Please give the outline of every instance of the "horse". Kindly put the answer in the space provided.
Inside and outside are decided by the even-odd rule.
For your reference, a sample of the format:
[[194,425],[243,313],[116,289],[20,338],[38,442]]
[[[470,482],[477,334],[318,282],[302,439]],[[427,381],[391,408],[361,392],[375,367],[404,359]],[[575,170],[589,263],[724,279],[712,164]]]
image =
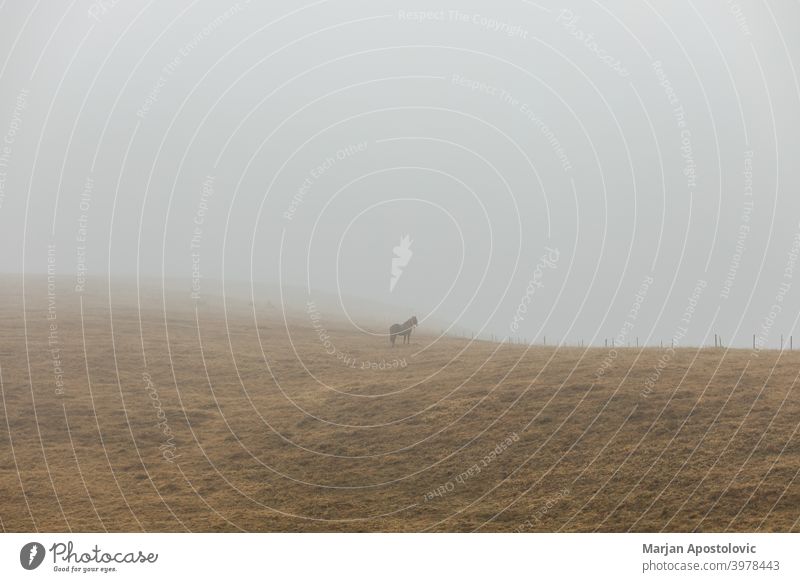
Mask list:
[[416,316],[412,316],[410,319],[401,324],[394,324],[390,326],[389,334],[392,347],[394,346],[397,335],[403,335],[403,343],[410,343],[410,336],[414,327],[418,326],[418,322]]

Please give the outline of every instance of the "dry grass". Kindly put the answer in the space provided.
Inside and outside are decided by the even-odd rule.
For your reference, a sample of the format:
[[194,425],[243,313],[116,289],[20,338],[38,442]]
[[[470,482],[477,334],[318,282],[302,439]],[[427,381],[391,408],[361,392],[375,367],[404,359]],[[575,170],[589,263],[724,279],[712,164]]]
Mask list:
[[[621,350],[605,376],[595,378],[608,350],[534,348],[447,339],[436,342],[420,328],[411,345],[390,349],[385,341],[324,321],[335,347],[362,361],[406,357],[405,369],[356,370],[327,354],[309,320],[301,314],[290,321],[291,342],[278,311],[262,311],[256,324],[244,309],[228,315],[214,301],[200,307],[198,321],[186,301],[169,304],[166,321],[158,298],[149,298],[140,318],[132,296],[114,291],[112,320],[107,297],[85,296],[83,323],[78,296],[59,286],[57,323],[66,393],[56,394],[48,347],[45,289],[41,282],[29,284],[26,334],[18,288],[7,284],[1,299],[0,521],[5,531],[237,531],[518,531],[792,531],[800,514],[798,353],[679,349],[647,397],[641,392],[664,349]],[[176,459],[168,463],[158,449],[165,441],[143,373],[149,373],[174,439]],[[492,450],[514,433],[509,446],[483,463]],[[456,479],[477,464],[481,472]],[[444,495],[429,495],[442,486]]]

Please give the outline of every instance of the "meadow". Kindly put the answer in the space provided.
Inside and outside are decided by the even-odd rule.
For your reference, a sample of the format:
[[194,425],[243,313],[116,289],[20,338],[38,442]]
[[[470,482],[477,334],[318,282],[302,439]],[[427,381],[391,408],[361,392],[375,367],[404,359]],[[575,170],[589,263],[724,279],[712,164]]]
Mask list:
[[43,279],[26,283],[24,305],[20,281],[5,282],[0,305],[0,525],[4,531],[572,531],[799,531],[800,508],[800,400],[797,387],[799,353],[689,347],[594,348],[512,345],[439,335],[439,329],[417,328],[410,344],[391,348],[379,321],[370,320],[365,329],[300,310],[284,313],[278,305],[224,304],[221,297],[193,304],[187,294],[170,296],[114,286],[79,295],[60,281],[52,294]]

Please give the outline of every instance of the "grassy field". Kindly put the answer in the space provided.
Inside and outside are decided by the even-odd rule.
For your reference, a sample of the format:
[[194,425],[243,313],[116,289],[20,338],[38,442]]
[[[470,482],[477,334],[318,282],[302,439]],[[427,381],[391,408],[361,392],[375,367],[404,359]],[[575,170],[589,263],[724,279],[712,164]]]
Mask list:
[[226,313],[218,299],[195,307],[184,297],[168,299],[165,311],[159,293],[144,295],[139,311],[135,293],[112,288],[112,302],[104,294],[79,296],[60,282],[49,309],[47,287],[41,279],[27,285],[25,317],[18,283],[3,286],[1,302],[0,524],[5,531],[601,531],[798,531],[800,511],[800,390],[796,387],[800,353],[713,349],[591,349],[518,346],[444,338],[421,325],[409,345],[390,348],[386,339],[296,311],[285,324],[280,309],[259,307],[256,320],[245,302]]

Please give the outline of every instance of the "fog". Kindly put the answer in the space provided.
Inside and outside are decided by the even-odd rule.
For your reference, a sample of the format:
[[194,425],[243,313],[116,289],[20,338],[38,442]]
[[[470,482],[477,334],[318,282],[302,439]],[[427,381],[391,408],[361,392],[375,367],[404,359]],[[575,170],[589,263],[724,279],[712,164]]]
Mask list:
[[[800,246],[800,182],[798,178],[800,86],[794,61],[800,52],[800,6],[795,2],[583,2],[325,2],[109,2],[4,3],[0,10],[0,229],[3,234],[2,273],[43,274],[50,268],[75,283],[58,289],[63,295],[80,295],[90,280],[168,279],[184,286],[186,302],[199,301],[220,283],[240,289],[280,289],[295,302],[333,297],[325,317],[406,319],[414,313],[433,334],[450,325],[461,333],[552,343],[644,343],[712,344],[717,333],[726,345],[776,347],[795,330],[800,310],[794,263]],[[254,298],[279,303],[280,296]]]

